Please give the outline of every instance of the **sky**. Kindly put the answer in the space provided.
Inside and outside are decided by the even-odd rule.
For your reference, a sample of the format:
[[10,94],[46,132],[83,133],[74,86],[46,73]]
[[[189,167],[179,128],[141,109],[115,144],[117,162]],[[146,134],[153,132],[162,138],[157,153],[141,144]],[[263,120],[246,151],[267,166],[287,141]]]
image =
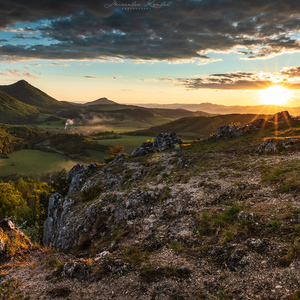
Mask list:
[[56,99],[81,103],[105,97],[120,103],[157,103],[161,104],[176,103],[199,103],[208,102],[226,105],[258,105],[264,102],[261,91],[274,85],[279,85],[292,91],[284,106],[300,106],[300,9],[299,0],[174,0],[169,1],[155,0],[85,0],[47,0],[35,1],[13,0],[0,0],[0,85],[7,85],[23,79]]

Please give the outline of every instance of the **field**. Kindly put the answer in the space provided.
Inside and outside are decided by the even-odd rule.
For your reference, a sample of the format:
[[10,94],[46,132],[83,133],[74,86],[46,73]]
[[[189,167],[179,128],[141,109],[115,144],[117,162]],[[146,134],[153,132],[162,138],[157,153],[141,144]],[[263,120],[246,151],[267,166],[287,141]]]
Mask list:
[[123,144],[125,148],[125,152],[128,154],[131,154],[133,150],[137,148],[144,142],[146,142],[146,140],[150,140],[154,137],[152,136],[133,136],[121,135],[121,138],[115,139],[108,139],[98,140],[98,142],[102,144],[111,146],[115,146],[119,144]]
[[44,152],[37,150],[22,150],[9,154],[9,158],[4,158],[0,159],[0,176],[8,176],[14,174],[33,176],[45,174],[49,172],[54,171],[60,170],[64,168],[68,170],[76,164],[76,161],[72,161],[66,156],[61,154],[55,153]]

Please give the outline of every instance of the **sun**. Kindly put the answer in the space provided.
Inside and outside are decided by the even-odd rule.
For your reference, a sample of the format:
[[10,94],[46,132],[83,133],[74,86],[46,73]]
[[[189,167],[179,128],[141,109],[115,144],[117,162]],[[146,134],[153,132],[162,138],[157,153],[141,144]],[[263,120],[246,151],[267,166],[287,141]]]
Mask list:
[[292,96],[292,91],[283,87],[284,86],[276,85],[271,87],[260,91],[260,95],[262,103],[265,104],[281,105],[285,104],[287,100],[289,100]]

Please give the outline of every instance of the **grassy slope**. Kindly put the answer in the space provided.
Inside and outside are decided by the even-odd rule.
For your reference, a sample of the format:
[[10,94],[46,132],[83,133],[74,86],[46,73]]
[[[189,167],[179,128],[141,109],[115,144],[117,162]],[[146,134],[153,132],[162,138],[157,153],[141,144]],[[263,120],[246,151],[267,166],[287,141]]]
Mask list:
[[159,126],[152,127],[148,129],[136,132],[135,134],[140,135],[156,135],[161,132],[167,132],[172,131],[176,132],[180,136],[184,137],[197,138],[207,138],[212,133],[214,133],[219,126],[229,125],[231,123],[239,122],[241,126],[244,126],[255,119],[260,118],[265,118],[265,115],[243,114],[232,114],[228,115],[222,115],[211,117],[202,117],[182,118],[163,125]]
[[16,124],[22,123],[27,121],[30,116],[39,114],[38,113],[38,109],[30,105],[25,104],[12,97],[1,91],[0,92],[0,122],[3,123],[18,123]]
[[44,174],[56,170],[60,170],[64,168],[69,169],[74,166],[77,162],[71,160],[66,156],[56,153],[43,152],[38,150],[22,150],[9,154],[9,159],[0,159],[0,176],[6,176],[17,173],[23,175],[31,175],[31,176]]

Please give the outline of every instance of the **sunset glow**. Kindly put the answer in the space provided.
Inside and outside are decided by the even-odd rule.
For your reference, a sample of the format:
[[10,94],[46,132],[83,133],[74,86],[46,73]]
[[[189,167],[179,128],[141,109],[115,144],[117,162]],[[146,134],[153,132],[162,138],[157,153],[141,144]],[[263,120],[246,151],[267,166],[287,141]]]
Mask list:
[[291,90],[287,89],[282,86],[278,85],[265,89],[260,91],[260,95],[262,103],[265,104],[283,105],[291,98],[293,93]]
[[23,79],[42,90],[55,99],[79,103],[83,103],[104,97],[123,104],[166,104],[179,103],[190,104],[211,102],[215,104],[251,106],[266,103],[282,103],[288,99],[287,91],[281,88],[281,92],[260,97],[258,90],[274,85],[283,86],[293,91],[293,101],[288,101],[288,106],[300,106],[300,57],[299,6],[297,2],[291,0],[279,1],[268,0],[255,2],[251,1],[185,0],[164,1],[160,0],[125,0],[75,1],[71,0],[57,1],[34,1],[0,0],[4,2],[0,7],[0,85],[9,85]]

